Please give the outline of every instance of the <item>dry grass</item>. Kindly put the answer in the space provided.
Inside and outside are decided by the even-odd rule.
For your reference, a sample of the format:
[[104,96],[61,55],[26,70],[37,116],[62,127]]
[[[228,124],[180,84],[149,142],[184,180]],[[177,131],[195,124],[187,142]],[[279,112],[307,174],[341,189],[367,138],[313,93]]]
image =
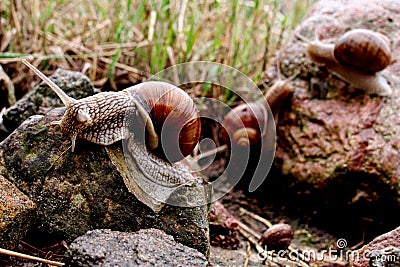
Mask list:
[[[260,79],[263,71],[268,67],[275,52],[307,10],[313,0],[294,0],[290,1],[276,0],[219,0],[196,1],[182,0],[178,1],[100,0],[85,1],[71,0],[2,0],[0,12],[0,58],[34,55],[34,64],[48,74],[58,67],[85,72],[98,87],[118,89],[145,80],[149,75],[175,64],[196,60],[212,61],[226,64],[239,69],[255,81]],[[16,86],[26,79],[26,69],[20,64],[10,63],[2,65]]]

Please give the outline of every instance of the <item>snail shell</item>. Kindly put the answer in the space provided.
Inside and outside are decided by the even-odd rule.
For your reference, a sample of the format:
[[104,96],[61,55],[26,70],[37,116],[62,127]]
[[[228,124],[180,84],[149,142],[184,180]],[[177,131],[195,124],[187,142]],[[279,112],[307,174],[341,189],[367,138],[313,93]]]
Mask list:
[[254,103],[243,104],[236,107],[229,112],[224,118],[223,124],[225,128],[224,129],[222,137],[225,143],[229,143],[231,138],[232,145],[241,146],[249,146],[258,144],[262,138],[264,125],[267,119],[267,112],[265,108],[262,104],[257,102],[252,102]]
[[[167,83],[161,82],[146,82],[126,90],[143,106],[145,110],[150,116],[155,132],[160,138],[156,148],[152,150],[158,156],[167,159],[171,162],[175,162],[182,159],[187,156],[192,152],[198,141],[200,136],[200,119],[198,110],[193,101],[187,93],[177,87]],[[149,146],[150,137],[146,133],[146,142]],[[144,129],[144,127],[139,128]]]
[[247,127],[243,128],[240,128],[236,130],[233,134],[232,138],[232,142],[237,145],[246,147],[259,143],[261,139],[261,135],[259,131],[253,128]]
[[391,63],[391,56],[390,41],[385,35],[366,29],[355,29],[347,32],[339,38],[335,45],[333,52],[336,60],[340,63],[347,66],[352,66],[366,72],[372,72],[372,73],[380,71],[386,68]]
[[233,109],[225,116],[223,124],[225,127],[222,137],[225,142],[229,144],[229,137],[231,137],[231,144],[237,146],[250,146],[259,144],[266,133],[267,118],[267,108],[265,105],[265,99],[271,109],[272,113],[276,122],[278,118],[278,115],[284,102],[289,96],[293,92],[293,88],[289,82],[290,79],[286,80],[279,80],[265,93],[265,98],[260,101],[239,105]]
[[273,225],[266,230],[262,235],[259,241],[263,246],[267,246],[267,249],[276,250],[286,250],[290,245],[294,237],[294,232],[292,228],[289,224],[282,223],[278,223]]

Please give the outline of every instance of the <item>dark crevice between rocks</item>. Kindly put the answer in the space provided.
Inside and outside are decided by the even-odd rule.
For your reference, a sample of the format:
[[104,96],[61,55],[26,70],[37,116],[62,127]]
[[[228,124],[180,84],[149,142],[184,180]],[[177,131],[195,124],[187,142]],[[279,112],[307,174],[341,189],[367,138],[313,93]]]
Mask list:
[[[290,218],[295,218],[299,223],[319,228],[339,238],[345,238],[351,244],[356,244],[364,239],[366,243],[378,235],[393,229],[398,226],[397,214],[400,214],[399,204],[395,201],[397,193],[396,189],[383,182],[376,177],[362,173],[352,174],[341,174],[330,180],[323,189],[315,187],[307,182],[301,182],[291,176],[282,176],[277,170],[272,170],[260,188],[253,193],[245,193],[249,198],[257,199],[257,206],[270,206],[270,212],[283,213]],[[378,196],[374,192],[386,192]],[[248,187],[241,187],[246,192]]]

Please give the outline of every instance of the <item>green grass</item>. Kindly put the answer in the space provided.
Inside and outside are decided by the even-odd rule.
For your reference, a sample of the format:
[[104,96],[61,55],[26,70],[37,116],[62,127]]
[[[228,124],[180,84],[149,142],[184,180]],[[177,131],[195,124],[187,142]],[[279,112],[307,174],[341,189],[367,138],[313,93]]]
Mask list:
[[198,1],[144,0],[95,0],[89,1],[67,0],[2,0],[0,14],[2,20],[0,29],[3,37],[0,53],[0,57],[4,57],[6,53],[27,54],[34,55],[38,60],[34,63],[39,66],[39,61],[46,60],[48,64],[42,64],[38,67],[53,69],[60,67],[81,70],[87,62],[87,73],[92,80],[100,84],[107,80],[114,84],[122,81],[134,83],[142,81],[150,75],[174,64],[196,60],[219,62],[239,69],[255,81],[262,78],[262,72],[268,68],[276,51],[304,15],[313,0],[295,0],[291,1],[269,0],[219,0]]

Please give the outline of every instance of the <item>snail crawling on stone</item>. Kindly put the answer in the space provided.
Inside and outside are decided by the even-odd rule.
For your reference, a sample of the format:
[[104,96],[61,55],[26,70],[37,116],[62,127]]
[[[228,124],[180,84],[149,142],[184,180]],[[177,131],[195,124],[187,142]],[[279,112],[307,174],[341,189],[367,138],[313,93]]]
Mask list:
[[60,125],[61,131],[72,139],[72,151],[74,151],[76,139],[78,138],[101,145],[109,145],[123,139],[127,138],[129,133],[128,128],[134,129],[136,135],[143,136],[149,150],[159,157],[174,163],[189,155],[198,142],[200,134],[200,120],[199,113],[193,101],[188,94],[179,88],[171,84],[163,82],[145,82],[118,92],[104,92],[78,100],[71,98],[49,79],[26,60],[22,61],[48,84],[57,94],[62,101],[66,108],[66,112],[60,121],[55,123]]
[[325,66],[331,72],[340,78],[349,83],[354,87],[363,90],[369,94],[375,94],[381,96],[388,96],[392,93],[392,89],[380,72],[391,64],[391,51],[389,38],[383,34],[366,29],[354,29],[347,32],[340,37],[335,44],[331,44],[323,43],[319,40],[311,41],[299,34],[295,36],[306,43],[307,56],[316,64]]
[[[102,145],[109,145],[123,139],[124,154],[117,148],[106,148],[109,157],[120,173],[129,191],[155,212],[159,212],[165,203],[170,203],[168,199],[177,190],[184,194],[196,194],[190,198],[185,195],[173,197],[171,204],[194,207],[204,203],[203,193],[196,191],[190,191],[190,188],[196,187],[203,182],[193,175],[187,167],[180,160],[189,155],[198,142],[200,134],[200,118],[199,113],[193,101],[188,94],[179,88],[171,84],[163,82],[145,82],[118,92],[104,92],[77,100],[68,96],[55,84],[25,59],[21,60],[53,89],[65,105],[66,110],[61,120],[53,123],[60,125],[62,133],[70,137],[72,142],[72,152],[77,138]],[[124,152],[127,147],[128,153]]]

